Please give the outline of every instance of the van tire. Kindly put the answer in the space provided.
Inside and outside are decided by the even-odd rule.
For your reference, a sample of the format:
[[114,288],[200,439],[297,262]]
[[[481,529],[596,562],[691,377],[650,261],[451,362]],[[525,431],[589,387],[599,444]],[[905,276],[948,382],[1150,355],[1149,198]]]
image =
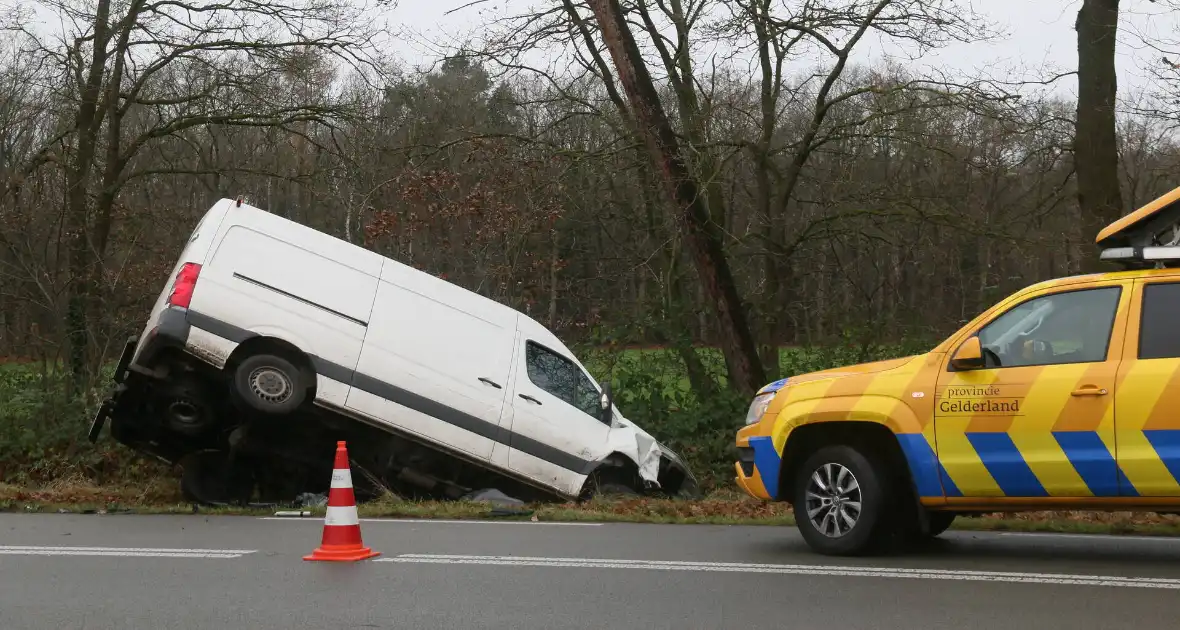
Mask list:
[[181,482],[181,494],[187,500],[194,503],[214,506],[235,504],[240,505],[249,501],[254,491],[254,482],[251,471],[241,466],[232,466],[229,452],[216,450],[205,450],[191,453],[182,458],[179,463],[182,469]]
[[[807,458],[797,470],[793,480],[792,507],[797,527],[808,545],[814,550],[824,555],[845,556],[859,555],[874,552],[891,538],[896,525],[888,512],[896,506],[891,485],[883,462],[878,458],[847,445],[832,445],[820,449]],[[809,514],[810,509],[823,508],[824,503],[808,500],[814,474],[818,473],[827,486],[832,486],[827,477],[839,478],[847,472],[854,478],[858,489],[844,494],[836,493],[845,500],[860,503],[854,515],[851,506],[845,508],[844,514],[855,517],[851,528],[835,536],[827,534],[816,525]],[[830,525],[821,518],[836,508],[829,507],[814,514],[822,525]],[[829,495],[823,491],[816,493],[831,502]],[[844,486],[851,486],[851,481],[844,477]],[[828,527],[829,533],[836,533],[835,527]],[[838,510],[834,517],[840,518]],[[847,527],[847,521],[840,520]]]
[[309,387],[308,378],[305,372],[286,359],[272,354],[258,354],[247,357],[236,366],[233,378],[234,391],[243,402],[252,409],[270,415],[283,415],[291,413],[300,408],[306,399]]

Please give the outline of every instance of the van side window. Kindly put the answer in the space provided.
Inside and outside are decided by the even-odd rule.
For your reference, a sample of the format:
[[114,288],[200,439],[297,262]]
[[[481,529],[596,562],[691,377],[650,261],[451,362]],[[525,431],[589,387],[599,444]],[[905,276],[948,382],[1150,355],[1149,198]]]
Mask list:
[[1180,332],[1175,323],[1180,314],[1180,283],[1152,283],[1144,286],[1142,301],[1138,359],[1180,358]]
[[565,358],[531,341],[526,344],[526,361],[528,377],[537,386],[554,396],[597,419],[598,401],[599,392],[577,365]]

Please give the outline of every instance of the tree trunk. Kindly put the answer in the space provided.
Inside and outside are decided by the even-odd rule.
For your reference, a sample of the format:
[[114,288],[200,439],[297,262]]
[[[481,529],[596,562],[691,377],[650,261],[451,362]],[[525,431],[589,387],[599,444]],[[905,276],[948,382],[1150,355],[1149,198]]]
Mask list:
[[716,315],[731,386],[743,394],[751,394],[765,382],[765,374],[722,245],[718,227],[710,218],[708,209],[702,201],[700,188],[680,156],[677,138],[659,101],[658,94],[623,15],[617,0],[592,0],[590,4],[598,21],[605,44],[609,50],[650,154],[650,158],[659,173],[669,195],[680,209],[680,218],[687,234],[691,256]]
[[92,288],[88,285],[92,271],[93,251],[90,236],[88,203],[89,183],[97,149],[98,134],[103,116],[99,104],[102,94],[103,77],[108,57],[110,0],[99,0],[95,13],[95,29],[90,66],[80,92],[80,100],[75,120],[75,152],[67,172],[65,223],[68,279],[67,291],[66,335],[69,342],[69,366],[75,388],[82,389],[86,377],[89,324],[87,309]]
[[1115,110],[1117,88],[1115,56],[1119,0],[1084,0],[1076,21],[1078,52],[1078,92],[1074,146],[1078,201],[1087,237],[1093,239],[1101,227],[1119,218],[1123,212],[1118,172],[1118,151]]

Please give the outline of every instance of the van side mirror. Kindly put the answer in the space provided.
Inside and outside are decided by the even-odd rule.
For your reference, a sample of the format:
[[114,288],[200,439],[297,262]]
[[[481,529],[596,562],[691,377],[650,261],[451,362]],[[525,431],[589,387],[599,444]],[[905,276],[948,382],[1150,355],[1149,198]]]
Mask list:
[[613,415],[612,411],[613,405],[613,398],[609,382],[604,383],[600,397],[600,414],[599,419],[605,424],[609,425],[613,424]]
[[951,365],[957,370],[970,370],[979,369],[985,367],[985,363],[983,358],[981,345],[978,337],[974,336],[965,341],[957,350],[951,360]]

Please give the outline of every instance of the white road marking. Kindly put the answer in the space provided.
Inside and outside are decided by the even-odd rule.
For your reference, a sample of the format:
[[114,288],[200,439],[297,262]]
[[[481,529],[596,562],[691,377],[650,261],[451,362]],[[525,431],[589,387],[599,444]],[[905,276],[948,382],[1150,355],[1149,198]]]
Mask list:
[[201,558],[224,559],[240,558],[244,555],[255,553],[255,550],[191,549],[159,548],[82,547],[70,546],[22,546],[0,545],[0,555],[80,556],[133,557]]
[[376,562],[510,566],[665,570],[682,571],[785,574],[825,576],[867,577],[956,581],[1028,583],[1051,585],[1073,585],[1180,590],[1180,579],[1044,573],[1027,573],[860,566],[806,565],[607,559],[415,554],[404,554],[395,557],[379,558]]
[[1077,534],[1055,533],[1023,532],[1000,532],[999,535],[1004,536],[1022,537],[1045,538],[1078,539],[1096,539],[1116,541],[1157,542],[1162,543],[1169,542],[1173,543],[1180,542],[1180,538],[1164,536],[1123,535],[1107,534]]
[[[386,518],[381,519],[361,518],[360,523],[392,523],[396,524],[407,523],[480,525],[478,524],[503,525],[538,525],[561,526],[586,526],[595,527],[600,526],[604,523],[590,522],[523,521],[495,520],[463,519],[450,520],[442,519],[408,519]],[[275,517],[258,517],[262,520],[285,521],[306,521],[324,524],[324,517]]]

